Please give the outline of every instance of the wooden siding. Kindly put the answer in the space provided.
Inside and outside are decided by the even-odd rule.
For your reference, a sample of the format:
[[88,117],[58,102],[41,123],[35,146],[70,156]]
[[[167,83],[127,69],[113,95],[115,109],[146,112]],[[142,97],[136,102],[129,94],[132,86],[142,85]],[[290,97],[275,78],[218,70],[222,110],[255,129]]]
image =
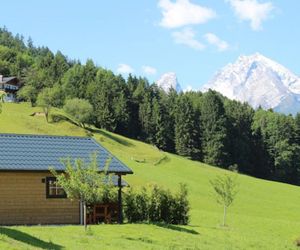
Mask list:
[[69,199],[53,198],[46,199],[46,184],[42,182],[42,179],[51,175],[50,173],[24,172],[0,172],[0,225],[31,224],[79,224],[79,201],[70,201]]

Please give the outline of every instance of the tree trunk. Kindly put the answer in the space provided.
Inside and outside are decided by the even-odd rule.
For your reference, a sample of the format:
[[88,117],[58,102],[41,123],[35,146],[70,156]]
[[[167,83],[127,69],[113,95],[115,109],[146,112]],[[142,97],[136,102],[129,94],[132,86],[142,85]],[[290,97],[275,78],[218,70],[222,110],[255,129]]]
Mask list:
[[47,123],[49,122],[48,118],[49,112],[48,114],[48,110],[49,109],[45,108],[44,109],[45,116]]
[[84,223],[85,231],[87,230],[87,222],[86,218],[87,214],[86,207],[86,202],[83,202],[83,208],[84,218],[83,219]]
[[226,216],[227,208],[224,204],[224,209],[223,222],[223,226],[227,225],[226,224]]

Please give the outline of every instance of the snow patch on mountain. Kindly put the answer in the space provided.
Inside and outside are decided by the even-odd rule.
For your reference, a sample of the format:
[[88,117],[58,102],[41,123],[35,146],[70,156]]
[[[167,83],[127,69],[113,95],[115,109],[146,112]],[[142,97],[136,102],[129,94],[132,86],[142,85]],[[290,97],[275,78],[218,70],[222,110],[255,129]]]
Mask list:
[[157,86],[161,88],[167,93],[172,89],[172,88],[178,92],[178,93],[182,91],[182,89],[179,83],[177,78],[176,73],[172,72],[170,72],[163,74],[160,78],[160,79],[156,81]]
[[248,103],[255,108],[260,106],[266,109],[272,108],[276,111],[295,114],[295,113],[300,112],[300,78],[283,66],[276,62],[258,53],[250,56],[240,56],[236,62],[226,66],[214,76],[214,78],[202,87],[202,91],[207,91],[209,88],[215,90],[221,93],[228,98]]

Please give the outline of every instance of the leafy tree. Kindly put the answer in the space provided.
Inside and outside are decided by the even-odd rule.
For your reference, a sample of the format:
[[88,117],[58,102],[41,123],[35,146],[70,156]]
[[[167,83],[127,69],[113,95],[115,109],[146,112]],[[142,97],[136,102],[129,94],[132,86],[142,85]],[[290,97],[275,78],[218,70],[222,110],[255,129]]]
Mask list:
[[58,106],[60,105],[62,101],[60,97],[61,93],[61,92],[58,86],[56,87],[42,89],[44,90],[40,92],[37,98],[37,104],[38,106],[43,108],[44,114],[45,112],[46,121],[49,122],[49,117],[50,111],[53,106]]
[[19,99],[27,101],[31,103],[31,106],[33,106],[36,100],[37,92],[37,90],[31,85],[27,84],[20,89],[17,94],[19,98]]
[[96,155],[93,155],[89,163],[85,163],[83,160],[79,159],[72,160],[68,159],[63,160],[65,170],[63,174],[59,173],[52,168],[50,170],[53,175],[57,178],[57,183],[63,188],[66,193],[68,198],[72,200],[79,200],[83,204],[84,210],[84,223],[85,229],[87,228],[86,217],[86,206],[89,204],[93,204],[98,202],[102,202],[105,197],[112,196],[108,193],[116,193],[116,188],[114,187],[110,177],[107,173],[107,169],[110,161],[108,160],[105,166],[103,166],[104,171],[100,172]]
[[69,69],[69,65],[66,57],[59,51],[55,54],[55,55],[48,70],[49,78],[50,76],[53,80],[55,82],[59,81],[63,76],[65,72]]
[[85,82],[84,81],[84,68],[81,64],[76,64],[68,70],[63,76],[61,80],[63,88],[63,90],[65,93],[66,97],[70,99],[73,98],[85,98],[86,92],[87,83]]
[[297,128],[293,117],[273,112],[261,110],[258,110],[255,114],[252,127],[255,134],[260,133],[261,135],[263,146],[266,150],[267,154],[267,160],[269,172],[269,177],[276,180],[292,183],[299,183],[299,144],[297,144]]
[[7,95],[5,91],[0,91],[0,103],[4,103],[6,95]]
[[93,109],[92,105],[86,100],[84,99],[75,98],[73,99],[67,100],[65,105],[64,106],[64,111],[72,117],[78,124],[84,128],[85,128],[85,124],[90,122],[92,117]]
[[220,175],[218,176],[214,179],[210,181],[212,187],[214,191],[215,197],[218,204],[222,205],[224,209],[223,218],[223,226],[227,225],[226,224],[226,216],[228,207],[232,204],[236,196],[237,192],[237,183],[236,176],[229,175],[227,174],[223,174],[225,175]]

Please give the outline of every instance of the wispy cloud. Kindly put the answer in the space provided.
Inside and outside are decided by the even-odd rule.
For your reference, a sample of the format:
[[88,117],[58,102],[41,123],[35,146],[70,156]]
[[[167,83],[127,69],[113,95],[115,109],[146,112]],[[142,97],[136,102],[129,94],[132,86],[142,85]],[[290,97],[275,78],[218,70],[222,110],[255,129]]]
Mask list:
[[161,10],[163,16],[160,25],[166,28],[176,28],[188,25],[200,24],[205,23],[216,16],[215,11],[209,8],[199,5],[191,3],[189,0],[178,0],[174,2],[167,0],[159,0],[158,5]]
[[142,66],[142,70],[145,74],[150,75],[155,75],[157,73],[157,69],[153,67],[149,66]]
[[175,42],[176,43],[185,45],[196,50],[203,50],[205,47],[202,43],[195,38],[195,33],[193,29],[189,28],[186,28],[181,31],[177,31],[172,33],[173,38]]
[[204,37],[208,43],[217,47],[219,51],[224,51],[228,49],[229,47],[228,43],[226,41],[222,40],[216,35],[212,33],[206,33],[204,36]]
[[121,64],[118,65],[117,72],[121,74],[126,74],[133,73],[134,71],[134,70],[130,65],[121,63]]
[[271,12],[274,8],[273,4],[270,2],[260,3],[256,0],[226,0],[224,1],[229,2],[235,13],[240,20],[246,21],[250,21],[250,25],[252,29],[256,31],[262,29],[262,22],[268,18]]

